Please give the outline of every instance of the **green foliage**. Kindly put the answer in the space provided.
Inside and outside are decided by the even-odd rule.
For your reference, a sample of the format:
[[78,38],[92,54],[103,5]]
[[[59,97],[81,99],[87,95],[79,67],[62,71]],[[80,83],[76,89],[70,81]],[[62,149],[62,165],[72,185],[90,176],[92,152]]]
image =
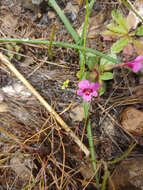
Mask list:
[[86,64],[91,72],[94,68],[95,66],[95,65],[98,61],[98,59],[96,55],[89,53],[87,53],[86,56]]
[[102,81],[101,83],[101,87],[98,91],[99,95],[100,96],[104,94],[106,90],[106,86],[105,82]]
[[130,41],[130,39],[125,37],[123,38],[122,38],[114,43],[111,48],[111,53],[118,53],[122,51],[124,47],[128,45]]
[[[100,66],[99,64],[100,72],[103,72],[105,67],[106,65],[106,67],[111,65],[116,64],[112,62],[107,60],[108,59],[102,58],[100,60]],[[116,54],[112,53],[113,54],[109,54],[109,56],[115,58],[116,59],[117,58]]]
[[7,44],[5,45],[7,50],[9,50],[7,56],[8,54],[8,56],[10,60],[14,58],[14,55],[16,59],[19,60],[21,59],[21,56],[17,54],[14,53],[18,53],[20,49],[20,47],[18,45],[14,44],[15,45]]
[[[103,35],[106,41],[107,40],[111,40],[113,39],[118,40],[112,45],[111,49],[111,53],[120,53],[128,44],[133,42],[134,41],[136,36],[143,36],[143,25],[139,27],[134,31],[131,31],[130,33],[130,28],[129,24],[127,20],[119,10],[113,10],[112,13],[112,17],[114,22],[107,25],[107,29],[104,33],[103,31]],[[143,51],[142,50],[141,46],[141,51],[140,51],[138,47],[137,53]],[[132,45],[134,45],[133,43]]]
[[66,88],[68,88],[69,80],[67,78],[67,80],[63,82],[62,89],[63,90]]
[[120,29],[122,28],[122,31],[126,31],[127,34],[129,30],[129,26],[127,20],[123,17],[122,13],[118,10],[113,10],[112,13],[112,17],[114,21],[118,24]]
[[103,80],[109,80],[113,79],[114,76],[112,72],[104,72],[104,73],[100,75],[100,79]]
[[121,25],[117,25],[113,23],[110,24],[109,25],[108,23],[107,28],[114,33],[127,34],[128,32],[128,31],[124,29]]
[[136,29],[135,34],[135,35],[139,36],[143,36],[143,25],[142,25]]

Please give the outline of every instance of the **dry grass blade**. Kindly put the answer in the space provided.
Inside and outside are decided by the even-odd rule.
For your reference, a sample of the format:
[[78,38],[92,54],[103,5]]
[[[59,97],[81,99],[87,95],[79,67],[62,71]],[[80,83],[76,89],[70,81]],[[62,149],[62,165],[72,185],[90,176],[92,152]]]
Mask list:
[[4,65],[6,65],[16,76],[31,92],[50,113],[58,122],[64,129],[74,140],[75,142],[85,154],[87,156],[89,156],[90,153],[88,149],[87,148],[74,133],[69,127],[55,111],[46,101],[34,88],[23,76],[10,62],[7,58],[8,57],[4,56],[1,52],[0,54],[0,59]]

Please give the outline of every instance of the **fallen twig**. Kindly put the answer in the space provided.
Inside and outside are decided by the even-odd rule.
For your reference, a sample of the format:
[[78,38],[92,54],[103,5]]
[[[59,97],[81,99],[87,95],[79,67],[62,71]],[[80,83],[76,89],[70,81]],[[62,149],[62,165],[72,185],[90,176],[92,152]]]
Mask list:
[[54,118],[55,116],[55,118],[61,126],[62,127],[63,127],[66,132],[73,138],[75,142],[85,154],[88,157],[90,153],[88,149],[87,148],[74,133],[69,127],[56,112],[46,101],[34,88],[23,76],[10,62],[6,56],[4,56],[1,52],[0,55],[0,59],[4,65],[6,65],[16,76],[31,92],[50,113]]

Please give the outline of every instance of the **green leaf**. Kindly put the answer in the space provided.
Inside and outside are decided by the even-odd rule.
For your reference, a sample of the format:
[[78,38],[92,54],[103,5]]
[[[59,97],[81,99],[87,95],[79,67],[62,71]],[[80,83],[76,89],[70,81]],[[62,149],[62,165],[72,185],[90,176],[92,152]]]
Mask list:
[[106,90],[106,85],[102,80],[102,85],[98,91],[99,95],[100,96],[104,94]]
[[[101,73],[104,69],[104,66],[107,65],[111,65],[116,64],[112,62],[107,60],[108,59],[102,58],[100,60],[100,66],[99,66]],[[115,58],[116,59],[117,58],[116,54],[112,53],[113,54],[109,54],[109,56]]]
[[122,13],[118,10],[113,10],[112,13],[112,17],[114,20],[115,22],[116,20],[116,24],[117,23],[121,26],[128,32],[129,32],[129,26],[127,20],[123,17]]
[[85,72],[85,79],[88,80],[90,79],[90,72]]
[[108,29],[115,33],[123,34],[127,34],[129,32],[121,25],[116,25],[112,23],[110,24],[108,24],[107,27]]
[[142,25],[136,29],[135,34],[135,35],[139,36],[143,36],[143,25]]
[[90,53],[89,53],[85,55],[87,56],[86,63],[87,67],[88,65],[89,70],[93,71],[91,70],[93,70],[95,65],[98,61],[98,58],[94,55]]
[[111,48],[111,52],[114,53],[120,53],[123,49],[126,45],[127,46],[130,41],[130,39],[125,37],[123,38],[122,38],[114,43]]
[[103,80],[109,80],[113,79],[114,76],[112,72],[104,72],[101,76],[100,74],[100,79]]

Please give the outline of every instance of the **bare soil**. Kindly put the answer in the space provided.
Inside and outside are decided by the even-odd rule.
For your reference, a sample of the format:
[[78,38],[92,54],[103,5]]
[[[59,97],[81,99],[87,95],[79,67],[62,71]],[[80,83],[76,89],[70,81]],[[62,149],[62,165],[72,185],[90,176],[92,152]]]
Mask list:
[[[22,91],[24,95],[18,94],[17,88],[20,89],[22,84],[8,69],[0,66],[0,94],[4,99],[4,104],[6,111],[0,111],[0,190],[22,190],[30,189],[37,190],[42,189],[46,190],[65,189],[75,190],[86,189],[96,189],[95,181],[93,178],[94,173],[90,162],[85,158],[83,153],[71,138],[59,125],[56,121],[36,99],[31,94],[27,94],[28,90],[22,87]],[[52,47],[52,59],[49,55],[47,46],[36,45],[18,44],[19,50],[17,53],[19,58],[15,55],[10,57],[9,51],[16,52],[14,44],[2,43],[0,45],[0,51],[8,57],[11,62],[30,83],[61,117],[70,127],[88,148],[89,146],[86,131],[86,127],[84,121],[76,121],[70,117],[71,109],[70,105],[76,106],[80,105],[82,101],[81,97],[77,97],[76,93],[78,80],[76,74],[79,70],[79,59],[77,51],[71,49]],[[108,160],[112,160],[122,155],[128,148],[134,138],[138,140],[138,144],[134,150],[130,157],[135,157],[142,154],[142,144],[139,144],[142,140],[142,137],[134,137],[123,130],[120,126],[122,110],[131,105],[140,110],[143,108],[143,91],[141,77],[121,68],[114,71],[114,80],[107,82],[107,90],[105,94],[91,103],[90,117],[92,122],[92,127],[94,138],[94,142],[97,159]],[[0,37],[37,39],[50,40],[51,35],[54,25],[56,25],[56,30],[54,40],[63,42],[74,43],[74,41],[57,15],[54,10],[44,3],[36,7],[31,4],[29,0],[1,0],[0,5]],[[97,1],[91,14],[91,18],[97,15],[95,23],[91,23],[91,28],[96,25],[98,26],[93,29],[94,38],[88,38],[87,46],[105,53],[109,52],[111,46],[111,42],[104,42],[102,37],[99,31],[104,30],[106,24],[110,22],[112,9],[119,9],[126,14],[127,10],[119,2],[114,0],[110,1],[103,0],[102,3]],[[59,4],[63,12],[70,1],[73,6],[79,7],[73,20],[70,10],[66,10],[66,14],[75,29],[78,30],[81,26],[84,20],[85,13],[84,2],[81,7],[73,0],[62,0]],[[69,78],[69,87],[62,91],[62,83]],[[5,93],[1,90],[5,87],[14,88],[14,93],[11,89],[11,94]],[[108,169],[112,172],[117,165],[114,165]],[[100,173],[102,180],[103,168],[99,167]],[[125,58],[121,55],[119,55],[121,59]]]

